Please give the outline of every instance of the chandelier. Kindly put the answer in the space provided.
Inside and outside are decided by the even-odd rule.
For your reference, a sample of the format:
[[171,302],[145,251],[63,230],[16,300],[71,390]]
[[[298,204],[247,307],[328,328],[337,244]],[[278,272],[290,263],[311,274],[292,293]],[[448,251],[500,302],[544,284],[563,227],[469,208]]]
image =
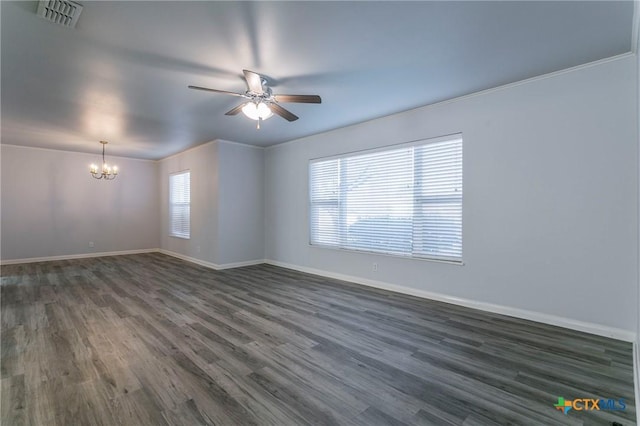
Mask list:
[[105,147],[108,142],[106,141],[99,141],[102,145],[102,167],[100,172],[96,164],[91,164],[90,169],[90,173],[94,178],[99,179],[111,180],[115,179],[118,173],[118,169],[117,166],[110,166],[106,163],[105,158]]

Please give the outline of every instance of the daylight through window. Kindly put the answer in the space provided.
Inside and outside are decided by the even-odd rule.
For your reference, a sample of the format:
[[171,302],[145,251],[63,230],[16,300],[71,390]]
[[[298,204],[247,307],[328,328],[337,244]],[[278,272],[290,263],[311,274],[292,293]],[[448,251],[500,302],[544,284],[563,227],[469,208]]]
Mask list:
[[462,135],[455,135],[341,156],[312,160],[309,167],[310,185],[310,243],[314,245],[414,257],[462,262]]
[[169,187],[170,195],[170,235],[182,238],[190,238],[190,172],[186,171],[170,175],[170,183]]

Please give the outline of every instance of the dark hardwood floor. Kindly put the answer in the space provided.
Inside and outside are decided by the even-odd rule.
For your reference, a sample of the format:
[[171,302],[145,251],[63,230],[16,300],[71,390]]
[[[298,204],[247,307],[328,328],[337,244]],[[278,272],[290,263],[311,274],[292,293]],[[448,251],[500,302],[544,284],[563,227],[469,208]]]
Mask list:
[[[559,328],[369,288],[267,265],[215,271],[160,254],[147,254],[2,266],[1,307],[1,425],[313,425],[483,425],[534,424],[538,425],[635,424],[631,344]],[[625,411],[569,411],[567,415],[553,408],[559,398],[625,398]]]

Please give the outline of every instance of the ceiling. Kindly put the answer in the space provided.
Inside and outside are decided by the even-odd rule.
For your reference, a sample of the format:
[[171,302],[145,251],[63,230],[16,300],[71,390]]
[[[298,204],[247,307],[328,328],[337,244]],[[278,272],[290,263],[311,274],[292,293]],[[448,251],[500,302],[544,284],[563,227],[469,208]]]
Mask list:
[[[631,51],[633,1],[366,2],[85,2],[76,30],[58,26],[35,15],[37,2],[1,2],[1,143],[96,153],[100,151],[99,140],[109,140],[107,154],[156,160],[216,138],[260,146],[268,146]],[[323,104],[284,104],[301,119],[290,123],[275,115],[259,128],[244,115],[227,116],[223,114],[238,104],[238,98],[187,89],[188,84],[238,92],[247,90],[241,72],[245,68],[265,75],[275,94],[320,94]]]

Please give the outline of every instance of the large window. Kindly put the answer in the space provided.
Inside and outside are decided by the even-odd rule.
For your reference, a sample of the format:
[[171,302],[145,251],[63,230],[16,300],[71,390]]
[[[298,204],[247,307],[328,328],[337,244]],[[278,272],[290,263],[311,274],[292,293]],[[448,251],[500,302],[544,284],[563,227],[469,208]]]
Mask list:
[[169,179],[170,205],[170,235],[182,238],[190,238],[190,172],[187,171],[178,173],[171,174]]
[[414,257],[462,262],[462,136],[458,135],[432,139],[335,157],[312,160],[309,167],[310,185],[310,243],[314,245]]

